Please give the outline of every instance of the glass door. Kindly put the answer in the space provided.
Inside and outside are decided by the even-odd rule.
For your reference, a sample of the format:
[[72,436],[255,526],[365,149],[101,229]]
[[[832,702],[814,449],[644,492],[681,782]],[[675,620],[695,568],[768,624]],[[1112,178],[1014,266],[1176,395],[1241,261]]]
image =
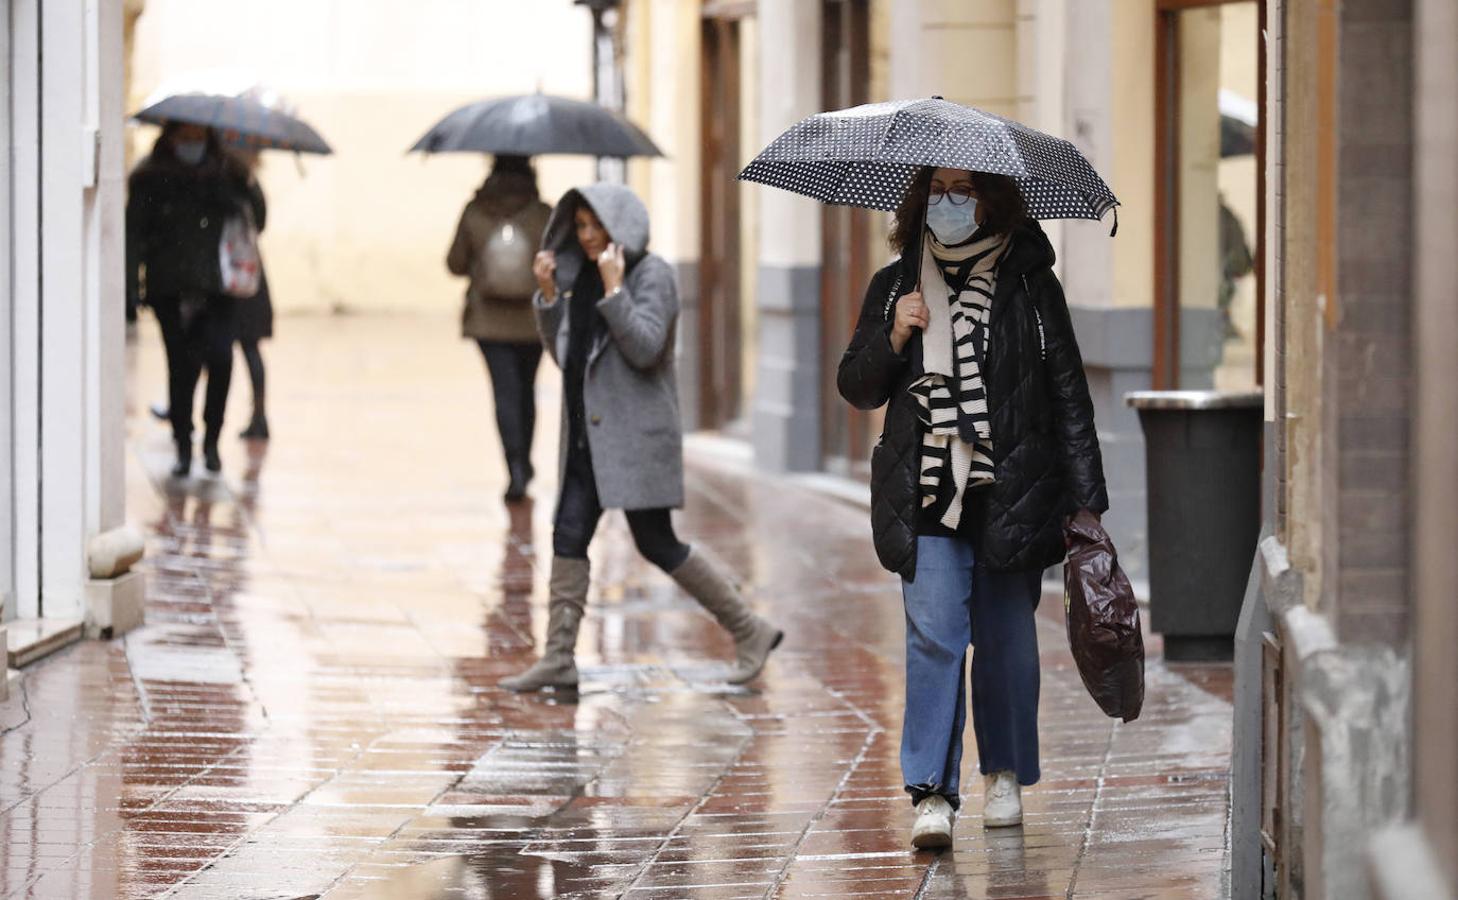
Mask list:
[[1261,2],[1212,2],[1159,0],[1157,114],[1158,208],[1155,382],[1161,388],[1250,390],[1261,383],[1264,336],[1263,247],[1263,184]]

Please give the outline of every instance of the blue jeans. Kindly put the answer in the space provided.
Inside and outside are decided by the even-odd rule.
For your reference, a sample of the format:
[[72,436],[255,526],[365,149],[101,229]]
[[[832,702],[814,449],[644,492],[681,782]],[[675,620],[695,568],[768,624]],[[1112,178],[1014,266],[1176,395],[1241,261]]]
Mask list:
[[933,793],[944,795],[957,808],[963,733],[966,719],[966,657],[969,646],[975,646],[971,669],[973,722],[982,774],[1012,770],[1022,785],[1036,784],[1040,777],[1037,724],[1040,677],[1035,612],[1040,593],[1041,572],[990,572],[975,565],[973,547],[965,541],[951,537],[919,536],[915,581],[902,581],[906,618],[906,697],[901,752],[903,779],[914,801]]

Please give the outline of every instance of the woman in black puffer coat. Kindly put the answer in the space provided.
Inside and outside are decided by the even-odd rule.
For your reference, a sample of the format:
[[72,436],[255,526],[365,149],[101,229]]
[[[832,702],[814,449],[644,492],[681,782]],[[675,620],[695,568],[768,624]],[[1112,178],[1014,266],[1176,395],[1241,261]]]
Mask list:
[[1021,823],[1020,787],[1038,781],[1037,720],[1039,669],[1034,617],[1043,569],[1063,560],[1063,522],[1080,508],[1101,514],[1108,506],[1092,405],[1066,302],[1052,267],[1055,253],[1040,227],[1027,217],[1017,185],[1006,177],[949,169],[926,169],[919,175],[897,215],[892,244],[902,257],[873,276],[851,344],[839,364],[838,387],[845,400],[864,410],[887,406],[884,431],[872,457],[872,523],[876,553],[884,566],[902,577],[907,619],[907,687],[901,758],[905,785],[919,811],[912,844],[929,849],[949,846],[958,790],[966,698],[965,657],[973,645],[972,703],[980,766],[985,779],[984,826]]
[[[151,153],[136,166],[129,179],[126,215],[126,280],[129,303],[143,302],[153,309],[162,332],[169,374],[169,414],[178,458],[171,473],[177,478],[188,475],[191,465],[194,393],[203,369],[207,371],[204,454],[207,470],[217,472],[221,467],[218,446],[230,380],[239,301],[223,293],[219,249],[225,220],[262,200],[249,191],[249,172],[225,150],[215,131],[193,124],[171,123],[165,126]],[[262,219],[261,204],[252,210],[256,219]]]

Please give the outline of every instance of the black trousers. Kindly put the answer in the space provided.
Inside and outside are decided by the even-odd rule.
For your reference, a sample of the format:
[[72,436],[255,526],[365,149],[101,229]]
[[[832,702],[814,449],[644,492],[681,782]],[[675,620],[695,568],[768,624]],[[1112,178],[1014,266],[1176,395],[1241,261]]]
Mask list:
[[257,339],[240,339],[238,342],[248,370],[252,388],[252,397],[253,415],[256,417],[265,415],[266,371]]
[[478,344],[485,360],[493,392],[498,429],[507,463],[517,462],[529,466],[536,416],[534,384],[543,349],[540,343],[516,343],[478,339]]
[[179,444],[190,441],[193,430],[192,415],[197,384],[205,368],[208,375],[203,417],[208,440],[217,440],[222,428],[233,363],[233,347],[236,331],[236,300],[221,296],[191,298],[167,297],[149,300],[161,328],[168,366],[170,418],[174,439]]
[[[553,537],[553,551],[556,556],[572,559],[586,559],[588,548],[603,513],[587,448],[569,443],[569,458],[560,492]],[[690,547],[679,540],[673,528],[670,509],[628,510],[625,514],[637,548],[644,558],[665,572],[673,572],[686,561],[690,553]]]

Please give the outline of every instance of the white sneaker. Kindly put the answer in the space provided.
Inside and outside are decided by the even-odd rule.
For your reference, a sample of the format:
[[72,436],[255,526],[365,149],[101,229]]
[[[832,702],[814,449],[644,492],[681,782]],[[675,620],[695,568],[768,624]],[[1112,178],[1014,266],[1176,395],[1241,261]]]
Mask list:
[[912,833],[912,845],[918,849],[944,849],[952,845],[952,834],[953,810],[949,802],[941,795],[932,795],[925,798],[916,805],[918,815]]
[[1016,826],[1022,824],[1022,809],[1019,784],[1013,772],[1005,770],[984,776],[984,806],[983,821],[984,827],[1003,827]]

